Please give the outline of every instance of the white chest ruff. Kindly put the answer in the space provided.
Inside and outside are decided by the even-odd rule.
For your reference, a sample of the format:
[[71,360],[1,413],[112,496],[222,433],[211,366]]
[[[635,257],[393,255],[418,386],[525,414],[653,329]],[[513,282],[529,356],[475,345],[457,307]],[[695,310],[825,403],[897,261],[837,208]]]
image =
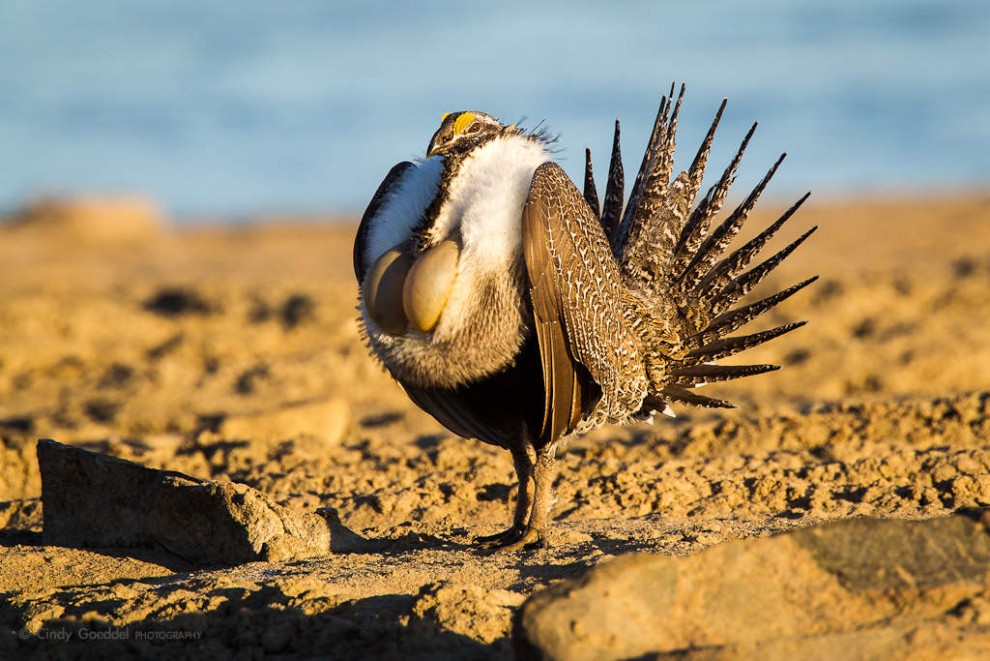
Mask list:
[[437,219],[435,232],[438,237],[449,237],[459,229],[463,252],[470,255],[470,263],[480,268],[503,267],[521,254],[521,216],[536,167],[547,161],[547,155],[541,144],[518,136],[509,136],[497,139],[479,149],[462,165],[457,177],[451,182],[448,199]]
[[[524,298],[525,282],[521,236],[522,214],[535,168],[549,159],[541,144],[515,135],[498,138],[472,153],[449,184],[447,200],[438,215],[431,237],[436,242],[453,238],[461,247],[456,278],[445,308],[433,332],[427,334],[413,329],[395,336],[381,332],[362,307],[362,317],[372,349],[399,380],[411,385],[425,387],[455,387],[490,375],[512,364],[528,332],[529,318]],[[406,196],[406,200],[391,200],[382,207],[392,227],[370,232],[366,254],[367,264],[409,236],[417,221],[408,219],[417,206],[424,211],[430,201],[414,195],[427,188],[430,178],[413,171],[410,186],[402,186],[394,197]],[[431,158],[418,167],[432,166]]]

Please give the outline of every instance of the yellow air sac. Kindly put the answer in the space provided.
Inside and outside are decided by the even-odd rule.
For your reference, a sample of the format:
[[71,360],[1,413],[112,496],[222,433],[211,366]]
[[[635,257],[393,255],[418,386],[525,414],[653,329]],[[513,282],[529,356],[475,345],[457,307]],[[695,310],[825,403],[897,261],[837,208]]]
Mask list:
[[362,287],[364,302],[370,317],[382,331],[391,335],[399,335],[405,332],[407,327],[407,319],[403,309],[403,290],[406,279],[412,265],[412,259],[407,253],[398,249],[391,249],[378,258],[366,275]]
[[426,251],[414,262],[407,275],[403,289],[402,306],[406,317],[413,326],[423,332],[430,332],[435,328],[446,305],[456,277],[459,257],[459,247],[454,241],[444,241]]

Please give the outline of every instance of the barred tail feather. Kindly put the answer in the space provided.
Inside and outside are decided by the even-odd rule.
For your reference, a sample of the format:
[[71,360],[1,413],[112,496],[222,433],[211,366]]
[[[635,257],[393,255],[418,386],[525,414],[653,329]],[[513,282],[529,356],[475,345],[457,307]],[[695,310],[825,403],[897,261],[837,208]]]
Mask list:
[[607,182],[601,219],[612,248],[613,254],[617,256],[620,249],[617,244],[617,240],[623,208],[624,186],[624,172],[621,155],[620,142],[620,122],[616,120]]
[[682,294],[693,291],[704,276],[714,265],[726,247],[738,233],[762,193],[786,156],[782,154],[743,202],[734,210],[730,216],[705,239],[685,269],[678,277],[678,285]]
[[768,242],[791,217],[810,195],[808,192],[793,205],[777,220],[757,236],[722,260],[702,278],[696,289],[705,293],[718,291],[725,287],[745,269]]
[[814,226],[780,251],[749,271],[735,279],[729,279],[720,293],[712,298],[712,313],[717,314],[732,306],[740,298],[748,293],[756,286],[789,255],[819,228]]
[[685,89],[683,85],[675,102],[663,104],[671,112],[660,115],[661,122],[649,149],[650,153],[641,174],[635,207],[631,201],[623,221],[627,226],[623,241],[621,265],[627,278],[647,283],[663,280],[667,268],[667,261],[687,220],[687,211],[694,197],[687,199],[692,187],[688,172],[682,172],[672,181],[677,126]]
[[[626,258],[626,252],[630,233],[633,229],[633,221],[636,211],[641,205],[641,201],[645,184],[663,137],[664,130],[668,123],[671,104],[665,95],[661,101],[650,138],[632,188],[616,237],[616,245],[619,249],[616,253],[623,262]],[[669,92],[672,100],[675,87],[673,83]]]
[[688,171],[690,186],[690,201],[693,201],[700,189],[708,159],[716,131],[724,111],[727,105],[727,99],[723,99],[718,109],[711,125],[696,154]]
[[731,365],[727,366],[712,364],[702,364],[682,367],[673,370],[673,376],[677,377],[677,384],[687,387],[695,387],[705,383],[731,380],[778,370],[780,366],[769,364],[747,365]]
[[598,195],[594,180],[594,176],[590,149],[586,148],[585,172],[583,196],[596,217],[601,219],[601,214]]
[[714,218],[720,211],[729,189],[734,182],[738,166],[758,125],[754,123],[744,137],[734,157],[721,176],[694,210],[683,229],[672,259],[671,274],[683,273],[691,259],[697,254]]
[[670,400],[695,406],[710,408],[735,408],[735,405],[725,400],[700,395],[687,388],[674,384],[662,388],[661,393],[665,401]]
[[819,276],[816,275],[781,291],[743,307],[725,312],[714,318],[706,328],[695,336],[693,343],[695,348],[709,344],[726,334],[734,332],[748,323],[766,312],[804,288],[818,280]]
[[781,325],[769,330],[742,336],[724,337],[713,341],[689,352],[684,359],[692,361],[696,364],[701,362],[712,361],[731,356],[769,341],[803,326],[808,322],[800,321]]

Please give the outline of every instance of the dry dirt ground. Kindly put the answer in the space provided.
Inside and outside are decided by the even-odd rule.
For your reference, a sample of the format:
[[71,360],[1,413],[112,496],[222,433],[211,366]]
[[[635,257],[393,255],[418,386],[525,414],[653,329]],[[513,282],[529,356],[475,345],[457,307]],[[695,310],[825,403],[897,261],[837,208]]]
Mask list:
[[[819,223],[820,232],[783,265],[762,292],[820,273],[822,280],[781,306],[767,323],[810,318],[811,324],[750,354],[747,362],[780,362],[786,369],[733,385],[711,384],[712,395],[734,399],[741,408],[726,412],[679,410],[677,419],[633,429],[605,428],[572,442],[562,456],[552,548],[494,555],[477,550],[471,539],[506,527],[516,484],[508,453],[453,436],[416,408],[367,354],[358,336],[351,257],[352,223],[272,219],[247,226],[170,229],[143,203],[95,201],[37,207],[0,231],[0,657],[70,658],[95,654],[179,658],[325,655],[331,658],[503,658],[511,655],[512,613],[536,590],[632,551],[687,557],[724,542],[855,517],[923,519],[990,504],[990,195],[971,194],[899,200],[811,201],[797,216],[790,234]],[[301,512],[330,507],[353,532],[381,543],[378,552],[336,554],[300,561],[198,569],[160,549],[73,549],[43,545],[35,441],[46,437],[199,477],[240,481]],[[751,224],[769,221],[772,203]]]

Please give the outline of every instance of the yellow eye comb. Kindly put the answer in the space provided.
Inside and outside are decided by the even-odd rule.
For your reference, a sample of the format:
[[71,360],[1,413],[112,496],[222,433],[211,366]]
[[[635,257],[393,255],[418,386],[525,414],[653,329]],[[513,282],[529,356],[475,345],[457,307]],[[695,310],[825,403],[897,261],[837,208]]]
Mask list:
[[475,118],[475,114],[468,112],[464,112],[456,118],[454,126],[454,133],[457,134],[461,133]]

